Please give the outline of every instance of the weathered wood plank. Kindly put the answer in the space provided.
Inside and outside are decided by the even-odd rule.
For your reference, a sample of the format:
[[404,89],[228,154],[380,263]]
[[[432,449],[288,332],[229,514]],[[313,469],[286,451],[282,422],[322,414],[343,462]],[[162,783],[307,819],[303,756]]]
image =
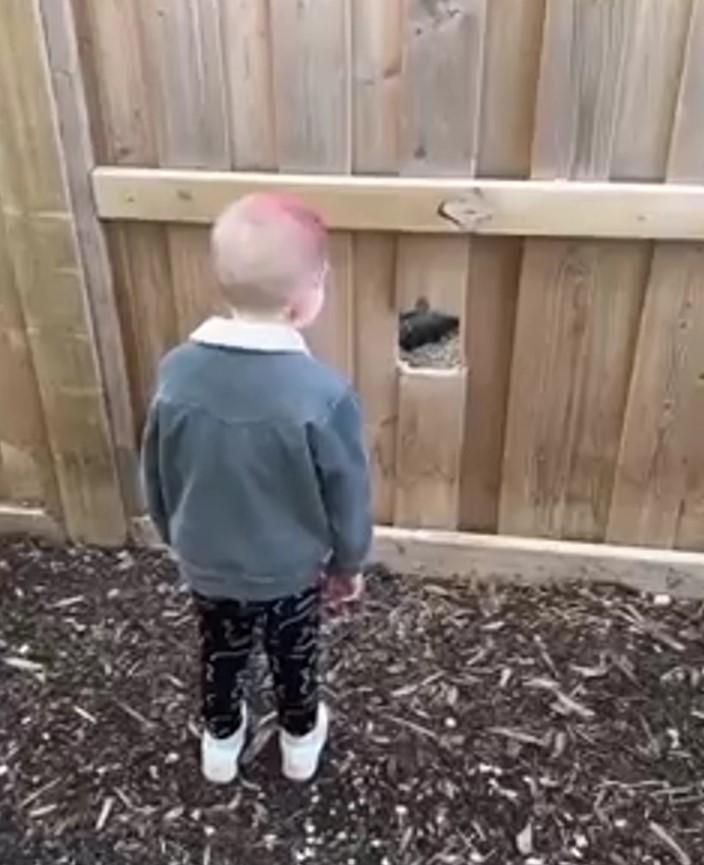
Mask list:
[[[219,6],[216,0],[140,0],[140,13],[146,48],[149,90],[156,133],[158,162],[161,166],[221,169],[230,166],[230,155]],[[207,259],[202,229],[167,226],[167,235],[171,284],[168,289],[173,298],[179,337],[184,337],[199,320],[214,312],[217,296]]]
[[333,230],[390,231],[414,233],[526,236],[704,240],[701,211],[704,206],[704,191],[700,185],[464,179],[329,176],[128,168],[101,166],[93,172],[93,184],[99,216],[107,220],[208,224],[236,197],[254,192],[287,192],[297,196],[318,210]]
[[484,55],[484,68],[482,85],[477,174],[485,177],[524,178],[530,174],[537,83],[540,61],[545,10],[545,0],[490,0],[487,10],[487,28]]
[[[472,175],[476,171],[484,40],[486,28],[486,3],[482,0],[462,0],[454,5],[430,4],[413,0],[406,4],[401,117],[401,170],[404,174],[445,175],[456,173]],[[459,478],[465,409],[465,375],[460,371],[440,377],[401,369],[396,463],[398,487],[395,504],[395,524],[456,528],[458,523]],[[470,248],[466,238],[399,237],[395,296],[399,310],[412,307],[422,298],[444,311],[464,317]],[[436,435],[442,421],[448,424],[447,434]],[[457,474],[452,479],[448,470],[453,466]]]
[[[600,540],[606,533],[617,456],[649,257],[648,246],[627,243],[595,245],[561,241],[529,241],[526,246],[520,292],[499,525],[502,532]],[[665,161],[663,128],[672,116],[677,93],[671,87],[689,11],[688,1],[670,4],[666,22],[658,0],[624,0],[620,3],[583,3],[578,0],[548,0],[533,162],[534,176],[604,180],[615,171],[624,171],[624,154],[633,141],[624,106],[649,103],[640,120],[638,150],[633,156],[638,176],[659,180]]]
[[393,520],[395,477],[395,447],[398,406],[398,381],[397,358],[398,321],[394,297],[394,286],[396,255],[396,242],[392,236],[373,234],[360,234],[355,239],[354,252],[355,256],[354,291],[356,305],[354,328],[356,340],[355,350],[356,384],[364,406],[368,449],[370,457],[375,521],[381,524],[390,524]]
[[[54,514],[60,514],[60,502],[33,360],[12,261],[10,257],[1,206],[2,200],[0,189],[0,407],[0,445],[3,481],[2,497],[16,503],[45,504]],[[0,110],[4,114],[2,93],[0,93]]]
[[[323,173],[348,173],[351,168],[351,24],[349,18],[349,4],[343,0],[331,0],[321,5],[309,0],[283,0],[271,5],[275,105],[278,146],[278,165],[281,170],[307,170]],[[331,238],[332,279],[325,308],[308,335],[314,351],[353,379],[353,263],[351,234],[339,233]]]
[[[704,369],[704,251],[703,245],[657,244],[654,250],[622,438],[608,532],[609,540],[627,543],[704,549],[704,534],[701,523],[704,499],[704,449],[700,429],[704,416],[704,389],[701,382]],[[704,139],[704,115],[700,107],[701,60],[704,49],[704,3],[698,0],[694,6],[668,167],[668,180],[673,183],[704,179],[704,159],[689,144]]]
[[151,110],[156,136],[160,165],[214,168],[230,166],[228,127],[226,117],[220,14],[217,0],[139,0],[139,13],[145,47],[145,58]]
[[[472,242],[465,313],[464,352],[469,373],[461,474],[460,505],[460,528],[478,531],[496,532],[517,297],[523,245],[521,238],[474,238]],[[542,39],[545,0],[492,0],[487,9],[487,27],[483,72],[477,173],[495,178],[524,178],[529,174],[533,134],[534,112]]]
[[399,383],[399,413],[396,450],[396,489],[394,511],[394,523],[400,526],[426,528],[442,528],[457,524],[460,462],[464,415],[465,370],[419,370],[403,368]]
[[401,82],[403,39],[403,0],[387,0],[383,3],[373,0],[360,0],[352,4],[353,48],[353,92],[354,144],[352,157],[355,174],[397,173],[400,157],[400,126]]
[[60,524],[50,515],[46,511],[39,508],[19,507],[13,504],[0,504],[0,535],[28,535],[56,543],[64,542],[67,536]]
[[617,546],[445,532],[379,528],[375,534],[373,557],[395,572],[432,579],[443,578],[464,578],[489,583],[502,582],[531,585],[568,583],[572,581],[627,586],[635,590],[654,594],[667,593],[678,597],[704,599],[704,558],[702,554]]
[[[397,243],[394,235],[363,232],[356,235],[354,246],[355,280],[355,382],[364,406],[368,449],[370,457],[375,521],[385,524],[393,523],[395,486],[395,458],[398,403],[398,372],[397,365],[398,321],[395,298],[396,256]],[[394,0],[381,4],[373,0],[361,0],[352,4],[353,48],[353,99],[354,135],[352,159],[354,170],[362,174],[396,173],[399,163],[400,94],[403,39],[403,0]]]
[[350,82],[350,33],[349,8],[346,0],[328,0],[323,4],[310,0],[278,0],[270,5],[273,51],[274,85],[278,147],[278,165],[280,169],[327,173],[333,171],[348,173],[351,166]]
[[0,30],[0,87],[3,91],[3,116],[6,128],[0,160],[0,176],[7,237],[33,357],[60,494],[63,521],[73,538],[108,543],[121,542],[126,534],[125,515],[121,499],[98,361],[93,343],[88,300],[66,180],[66,172],[53,98],[40,11],[37,1],[13,0],[3,5],[3,26]]
[[275,168],[277,164],[275,110],[273,93],[272,52],[269,0],[222,0],[222,24],[227,91],[232,164],[240,170],[263,170]]
[[465,355],[468,368],[465,423],[461,466],[459,528],[493,533],[497,529],[510,375],[523,244],[519,241],[500,238],[475,238],[472,244],[465,315]]
[[[101,130],[95,143],[104,149],[98,151],[99,158],[120,165],[154,166],[158,164],[157,137],[153,122],[139,0],[107,0],[101,3],[83,2],[84,61],[87,65],[86,78],[94,81],[100,116],[94,120]],[[121,224],[110,226],[108,240],[117,302],[127,360],[136,432],[140,434],[142,421],[151,390],[156,362],[164,351],[175,342],[177,331],[165,230],[160,226]]]
[[77,25],[70,0],[40,0],[59,125],[65,155],[68,185],[91,310],[91,321],[99,355],[123,497],[130,513],[136,513],[141,496],[137,487],[137,449],[134,430],[134,423],[124,349],[107,246],[103,230],[96,216],[90,183],[90,172],[96,164],[77,37]]
[[[704,554],[668,550],[544,540],[392,527],[376,527],[371,558],[397,573],[428,580],[463,579],[485,584],[506,583],[516,585],[557,585],[576,582],[626,586],[637,591],[694,599],[704,599]],[[156,530],[147,517],[133,520],[132,535],[136,543],[157,548],[163,547]]]

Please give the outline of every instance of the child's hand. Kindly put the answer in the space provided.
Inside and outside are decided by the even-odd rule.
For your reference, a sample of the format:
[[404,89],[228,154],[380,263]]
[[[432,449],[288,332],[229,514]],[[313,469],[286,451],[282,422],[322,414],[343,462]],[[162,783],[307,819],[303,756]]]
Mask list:
[[360,600],[364,592],[364,576],[359,573],[354,575],[339,575],[331,574],[324,578],[322,586],[322,598],[324,603],[334,609],[338,609],[343,605]]

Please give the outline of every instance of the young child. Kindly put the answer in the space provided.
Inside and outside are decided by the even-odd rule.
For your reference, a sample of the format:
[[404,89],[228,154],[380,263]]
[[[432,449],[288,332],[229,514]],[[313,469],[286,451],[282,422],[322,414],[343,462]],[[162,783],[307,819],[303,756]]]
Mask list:
[[240,199],[219,217],[212,233],[213,266],[229,316],[210,318],[162,361],[144,435],[143,468],[149,511],[165,543],[173,550],[182,574],[193,593],[201,633],[203,717],[202,766],[206,779],[220,784],[235,780],[247,730],[247,709],[243,701],[243,682],[257,624],[262,624],[277,697],[284,776],[295,781],[309,780],[316,773],[328,731],[328,709],[319,699],[317,667],[321,602],[340,603],[358,598],[362,590],[361,566],[370,546],[371,528],[368,475],[358,400],[344,378],[311,357],[299,331],[311,325],[321,311],[329,269],[326,230],[317,216],[297,201],[285,197],[260,194]]

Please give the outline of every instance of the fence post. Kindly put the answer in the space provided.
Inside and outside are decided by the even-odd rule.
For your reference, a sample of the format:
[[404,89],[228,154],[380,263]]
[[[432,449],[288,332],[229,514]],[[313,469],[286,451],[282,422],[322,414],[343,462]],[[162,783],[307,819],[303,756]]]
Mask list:
[[119,319],[112,272],[104,230],[96,214],[90,179],[90,174],[96,163],[86,90],[81,66],[76,23],[71,0],[40,0],[49,64],[52,76],[53,92],[65,157],[67,179],[84,271],[88,302],[90,306],[121,487],[128,516],[140,514],[144,508],[138,481],[136,426],[129,388],[125,349]]
[[[7,0],[3,4],[3,24],[0,30],[0,86],[3,102],[3,132],[0,156],[0,182],[5,220],[8,227],[8,248],[17,283],[42,403],[66,529],[71,539],[110,544],[124,540],[127,525],[116,465],[114,447],[104,397],[104,384],[97,356],[88,295],[88,277],[82,260],[77,216],[73,209],[69,182],[78,174],[67,170],[44,38],[39,0]],[[76,159],[80,156],[76,150],[69,158]],[[119,356],[110,359],[118,366]]]

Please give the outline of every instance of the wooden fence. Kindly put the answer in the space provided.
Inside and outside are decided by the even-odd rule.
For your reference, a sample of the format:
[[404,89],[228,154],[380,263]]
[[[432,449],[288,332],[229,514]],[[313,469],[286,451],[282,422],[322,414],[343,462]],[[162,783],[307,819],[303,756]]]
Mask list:
[[[77,538],[118,541],[141,512],[134,454],[157,359],[211,309],[213,289],[207,258],[207,225],[222,204],[244,189],[286,185],[318,205],[332,225],[335,288],[312,342],[320,353],[350,374],[362,394],[368,420],[378,522],[391,525],[704,551],[704,185],[704,0],[0,0],[0,201],[0,499],[6,525],[56,525]],[[453,370],[409,370],[397,360],[397,313],[422,297],[461,317],[463,365]]]

